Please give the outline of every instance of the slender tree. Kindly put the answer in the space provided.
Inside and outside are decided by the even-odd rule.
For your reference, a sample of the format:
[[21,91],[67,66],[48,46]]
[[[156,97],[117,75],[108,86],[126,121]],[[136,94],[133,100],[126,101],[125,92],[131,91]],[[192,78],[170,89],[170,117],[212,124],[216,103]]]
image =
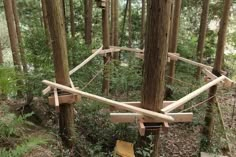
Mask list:
[[92,44],[92,17],[93,1],[91,0],[84,0],[84,10],[85,26],[85,44],[89,46]]
[[[110,2],[106,1],[106,6],[102,11],[102,24],[103,40],[103,49],[109,49],[109,43],[110,45],[109,36],[109,14],[108,16],[109,8],[109,3]],[[110,83],[109,79],[110,75],[110,71],[107,63],[109,63],[111,59],[111,55],[110,53],[103,57],[104,61],[104,66],[105,64],[103,75],[103,80],[102,91],[104,95],[108,95],[109,93],[109,89]]]
[[[196,53],[198,60],[198,62],[202,63],[203,58],[203,54],[205,45],[206,31],[207,33],[208,20],[209,6],[210,0],[204,0],[202,2],[203,4],[202,9],[201,20],[199,34],[197,50],[197,53]],[[199,66],[197,69],[196,75],[196,79],[199,80],[201,73],[201,69]]]
[[24,73],[27,73],[28,71],[27,64],[25,56],[25,54],[23,46],[22,37],[20,27],[20,23],[18,14],[17,9],[17,7],[16,0],[12,0],[12,4],[14,16],[16,29],[18,42],[19,44],[19,48],[21,61],[23,68]]
[[70,22],[71,28],[70,26],[71,33],[71,37],[74,38],[75,36],[75,29],[74,14],[74,4],[73,0],[71,0],[69,1],[70,7]]
[[[65,24],[63,18],[63,11],[61,3],[61,0],[47,0],[46,3],[47,8],[48,12],[49,22],[50,36],[51,34],[53,52],[54,64],[55,70],[56,82],[63,85],[70,86],[69,72],[68,63],[67,48],[66,39]],[[73,104],[60,104],[59,122],[60,128],[60,135],[65,146],[71,148],[73,147],[74,141],[74,110]]]
[[[144,72],[143,76],[144,80],[143,79],[142,102],[142,107],[146,109],[159,112],[163,106],[164,93],[165,75],[165,68],[167,60],[168,44],[168,39],[169,29],[170,19],[169,21],[170,16],[171,0],[148,0],[148,8],[147,24],[146,37],[144,57]],[[159,131],[155,131],[154,134],[155,135],[154,140],[154,152],[152,156],[157,157],[159,156]]]
[[[228,23],[229,19],[230,9],[232,2],[232,0],[224,0],[224,4],[223,13],[220,23],[220,27],[219,29],[217,47],[216,54],[213,71],[212,71],[216,76],[220,76],[221,75],[222,61],[223,63],[222,59],[224,55],[224,51],[226,40],[226,36]],[[210,88],[209,93],[209,98],[211,98],[208,102],[208,104],[205,116],[205,125],[203,129],[203,136],[202,145],[200,146],[207,148],[211,143],[212,136],[214,124],[214,107],[216,103],[216,97],[213,97],[216,95],[217,87],[218,86],[214,86]]]
[[42,9],[43,19],[44,26],[45,32],[45,34],[47,38],[48,46],[51,48],[52,47],[51,44],[50,34],[48,21],[48,17],[46,5],[46,0],[41,0]]
[[129,32],[128,43],[129,47],[132,47],[132,0],[128,0],[128,34]]
[[[175,5],[173,21],[172,27],[172,31],[171,35],[172,39],[170,43],[169,48],[170,52],[176,53],[177,49],[177,40],[178,36],[179,22],[180,15],[181,9],[182,0],[175,0]],[[169,68],[169,73],[170,77],[168,81],[169,84],[172,84],[174,82],[175,72],[175,61],[172,60],[170,63]]]
[[[14,15],[13,11],[12,2],[11,0],[4,0],[4,6],[6,17],[8,30],[10,41],[11,49],[12,51],[13,61],[15,68],[16,73],[20,75],[22,74],[22,70],[21,65],[19,53],[19,47],[17,35],[15,23]],[[17,84],[19,87],[23,85],[23,83],[21,79],[20,78],[17,82]],[[23,96],[21,90],[18,89],[17,91],[17,95],[20,97]]]
[[143,49],[144,45],[145,30],[145,24],[146,18],[145,20],[146,16],[145,17],[146,13],[146,0],[142,0],[142,9],[141,24],[141,29],[140,44],[140,48]]
[[122,34],[121,32],[122,35],[120,40],[120,44],[123,45],[123,40],[125,32],[125,28],[127,15],[128,9],[129,0],[126,0],[126,5],[124,10],[124,14],[122,28]]
[[[118,42],[118,35],[119,37],[118,33],[119,35],[118,29],[119,25],[118,18],[118,14],[119,0],[111,0],[111,31],[110,35],[111,33],[110,41],[111,45],[117,46],[119,45]],[[119,54],[117,51],[115,54],[114,52],[113,58],[116,60],[120,59],[119,58]]]

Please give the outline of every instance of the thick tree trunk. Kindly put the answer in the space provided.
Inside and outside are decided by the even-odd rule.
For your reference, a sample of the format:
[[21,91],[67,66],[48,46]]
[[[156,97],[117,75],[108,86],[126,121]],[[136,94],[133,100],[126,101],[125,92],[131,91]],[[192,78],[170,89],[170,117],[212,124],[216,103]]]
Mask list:
[[[218,39],[217,46],[216,55],[214,65],[213,72],[216,76],[220,76],[220,72],[222,67],[222,59],[224,55],[224,50],[226,41],[226,37],[227,29],[229,18],[230,9],[232,2],[232,0],[225,0],[224,2],[224,6],[223,15],[220,22],[220,27],[218,35]],[[209,100],[206,112],[205,119],[205,125],[203,129],[203,134],[202,145],[203,149],[205,149],[210,146],[211,142],[214,124],[214,107],[216,103],[216,99],[214,96],[213,98]],[[209,98],[216,95],[217,87],[218,86],[213,86],[209,91]]]
[[[178,36],[179,22],[180,15],[181,9],[182,0],[175,0],[175,5],[173,21],[172,28],[172,39],[170,43],[169,48],[170,52],[176,53],[177,49],[177,40]],[[175,72],[175,61],[172,60],[170,63],[169,68],[169,73],[170,79],[169,77],[168,83],[171,84],[174,82]]]
[[85,26],[85,44],[89,46],[92,44],[92,17],[93,1],[91,0],[84,0],[84,10]]
[[[4,0],[4,5],[6,17],[10,42],[12,52],[14,67],[15,65],[15,70],[17,74],[22,75],[22,71],[20,59],[19,52],[19,44],[18,42],[16,29],[14,15],[13,11],[12,2],[11,0]],[[20,89],[23,84],[23,82],[22,80],[18,80],[17,83],[17,85]],[[19,97],[23,96],[21,91],[19,90],[17,90],[17,94]]]
[[[63,11],[61,3],[61,0],[47,0],[46,3],[49,19],[49,26],[51,38],[53,42],[52,43],[53,52],[54,60],[55,74],[56,78],[56,82],[63,85],[70,86],[69,74],[68,63],[67,48],[66,39],[65,24],[63,18]],[[73,104],[60,104],[59,124],[60,126],[60,135],[65,146],[71,148],[73,148],[72,147],[74,143],[74,119]]]
[[0,43],[0,65],[4,64],[3,63],[3,58],[2,49],[1,40]]
[[52,47],[51,42],[50,34],[48,20],[48,15],[46,6],[46,2],[45,1],[47,0],[41,0],[42,7],[43,19],[44,26],[45,32],[46,38],[47,36],[47,42],[49,47],[51,48]]
[[[118,46],[118,35],[119,37],[118,33],[119,35],[118,29],[119,25],[118,18],[118,14],[119,0],[111,0],[111,38],[110,38],[111,40],[110,41],[111,45]],[[119,54],[118,52],[114,53],[113,58],[113,59],[118,60],[119,60]]]
[[20,27],[19,16],[18,17],[17,7],[16,0],[12,0],[12,4],[14,16],[16,29],[18,42],[19,44],[19,48],[21,61],[23,68],[23,70],[25,74],[28,73],[27,62],[26,63],[25,53],[24,51],[22,39]]
[[[148,0],[148,7],[147,26],[146,35],[144,63],[144,76],[142,95],[142,107],[146,109],[159,112],[163,105],[164,94],[165,74],[165,68],[167,60],[169,27],[170,21],[169,19],[170,17],[171,0],[155,1],[157,0]],[[154,145],[154,150],[153,157],[159,157],[159,131],[155,132]]]
[[[110,43],[109,38],[109,17],[108,13],[109,11],[109,3],[110,2],[106,1],[106,8],[102,10],[102,24],[103,40],[103,49],[109,49],[109,45]],[[108,62],[109,63],[111,59],[111,55],[110,53],[105,56],[104,57],[104,65],[105,65],[103,73],[103,81],[102,90],[103,94],[107,96],[109,94],[110,78],[110,70],[108,66]]]
[[69,1],[70,7],[70,22],[71,28],[70,26],[71,30],[71,37],[74,38],[75,36],[75,29],[74,14],[74,4],[73,0],[71,0]]
[[128,0],[128,35],[129,33],[128,41],[128,45],[131,49],[132,45],[132,0]]
[[[199,34],[197,50],[196,56],[197,55],[198,62],[202,63],[203,59],[203,55],[205,44],[205,40],[207,31],[208,23],[208,18],[209,6],[210,0],[204,0],[203,3],[201,18],[201,20]],[[201,73],[201,69],[199,66],[197,69],[196,75],[196,79],[199,80]]]
[[144,45],[145,32],[145,28],[146,16],[145,17],[146,13],[146,0],[142,0],[142,8],[141,23],[141,29],[140,44],[140,48],[143,49]]

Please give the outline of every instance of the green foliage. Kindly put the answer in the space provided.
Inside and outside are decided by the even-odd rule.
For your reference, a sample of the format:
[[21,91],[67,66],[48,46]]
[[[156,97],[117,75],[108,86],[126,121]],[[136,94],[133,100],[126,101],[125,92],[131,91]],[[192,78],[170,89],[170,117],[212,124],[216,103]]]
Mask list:
[[46,141],[46,140],[41,137],[32,137],[26,140],[21,144],[16,146],[16,148],[14,149],[7,150],[6,148],[0,149],[0,156],[3,157],[18,157],[22,156],[27,153],[31,151],[40,145],[48,143]]
[[11,95],[16,92],[17,89],[16,84],[17,79],[19,79],[20,77],[19,75],[18,78],[17,77],[15,73],[14,67],[9,66],[5,65],[0,65],[0,94],[7,95]]

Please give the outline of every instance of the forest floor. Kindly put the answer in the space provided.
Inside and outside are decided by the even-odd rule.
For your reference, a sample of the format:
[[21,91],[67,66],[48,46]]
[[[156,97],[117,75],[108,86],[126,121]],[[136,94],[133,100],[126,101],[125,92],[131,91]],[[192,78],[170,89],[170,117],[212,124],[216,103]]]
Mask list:
[[[161,153],[162,157],[199,157],[202,125],[204,121],[204,112],[203,112],[205,104],[196,109],[191,110],[190,112],[194,112],[194,118],[193,123],[171,124],[167,134],[161,133]],[[23,157],[43,157],[64,156],[68,156],[64,154],[70,154],[69,152],[65,152],[59,138],[55,133],[56,133],[58,129],[57,122],[57,118],[56,114],[52,108],[48,106],[44,99],[38,99],[33,101],[34,106],[33,110],[35,114],[30,120],[37,124],[31,125],[24,125],[23,134],[29,137],[36,137],[34,136],[42,137],[46,139],[50,139],[46,145],[39,146],[28,153]],[[221,89],[218,93],[218,100],[222,113],[224,123],[227,134],[229,144],[231,149],[231,155],[232,157],[236,156],[236,116],[232,107],[235,106],[235,91],[231,90],[227,90]],[[7,101],[3,104],[9,105],[11,109],[10,111],[18,114],[20,113],[15,110],[21,106],[18,105],[20,101]],[[223,153],[218,151],[222,145],[220,143],[214,143],[210,151],[216,154],[221,154]],[[214,141],[225,141],[223,134],[219,133],[218,137],[215,137]],[[215,132],[222,131],[222,127],[215,127]],[[31,112],[26,107],[24,112]],[[220,121],[216,120],[217,124]],[[10,145],[14,145],[11,142]],[[215,117],[219,117],[218,115]],[[17,140],[18,136],[15,140]]]
[[[201,114],[201,109],[194,112],[194,118],[193,123],[175,124],[171,124],[168,134],[162,134],[161,139],[161,147],[162,145],[161,151],[162,157],[199,157],[201,136],[202,125],[204,121],[204,114]],[[232,157],[236,157],[236,112],[233,108],[236,104],[236,100],[235,91],[231,90],[220,89],[217,95],[218,103],[220,107],[224,124],[225,130],[228,139],[225,138],[222,126],[217,126],[220,124],[219,113],[215,117],[215,124],[214,131],[213,144],[209,151],[214,154],[223,155],[227,155]],[[224,151],[225,145],[225,141],[227,141],[230,148],[230,154],[225,154]]]

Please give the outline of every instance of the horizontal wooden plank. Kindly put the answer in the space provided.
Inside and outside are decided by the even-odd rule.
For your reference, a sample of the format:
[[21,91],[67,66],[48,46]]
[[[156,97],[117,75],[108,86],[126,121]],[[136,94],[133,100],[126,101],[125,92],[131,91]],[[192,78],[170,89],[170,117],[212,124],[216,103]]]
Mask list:
[[85,92],[75,89],[65,86],[60,84],[45,80],[41,81],[45,84],[54,88],[57,88],[62,90],[73,94],[80,95],[87,98],[101,102],[105,104],[111,105],[113,106],[122,108],[131,112],[139,113],[149,117],[151,117],[155,119],[160,119],[164,121],[175,121],[173,120],[175,119],[170,116],[160,113],[144,109],[133,106],[116,101],[102,97],[100,96]]
[[[152,122],[159,123],[166,122],[160,119],[154,119],[146,117],[141,114],[137,113],[110,113],[110,120],[115,123],[131,123],[138,122],[139,119],[142,119],[144,123],[145,122]],[[175,119],[174,122],[192,122],[193,117],[193,113],[167,113],[167,115],[173,117]]]
[[81,101],[81,96],[79,95],[75,95],[72,94],[68,95],[62,95],[58,96],[58,101],[60,102],[57,102],[57,100],[55,105],[55,97],[53,96],[49,96],[48,99],[49,105],[52,105],[59,106],[57,103],[62,104],[71,104]]

